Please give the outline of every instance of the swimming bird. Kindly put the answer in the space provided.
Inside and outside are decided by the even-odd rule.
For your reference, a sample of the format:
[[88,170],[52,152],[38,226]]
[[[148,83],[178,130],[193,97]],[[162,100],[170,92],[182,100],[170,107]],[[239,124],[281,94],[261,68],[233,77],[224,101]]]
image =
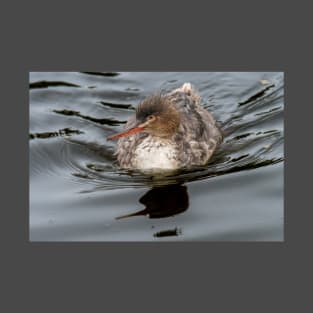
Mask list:
[[167,94],[158,93],[148,97],[139,104],[134,115],[129,118],[123,131],[114,135],[108,137],[107,140],[118,140],[116,152],[118,162],[121,168],[129,169],[148,170],[152,169],[173,170],[195,166],[201,166],[207,163],[216,149],[223,140],[222,134],[214,118],[201,104],[201,98],[193,86],[189,83],[184,83],[181,87],[174,90]]

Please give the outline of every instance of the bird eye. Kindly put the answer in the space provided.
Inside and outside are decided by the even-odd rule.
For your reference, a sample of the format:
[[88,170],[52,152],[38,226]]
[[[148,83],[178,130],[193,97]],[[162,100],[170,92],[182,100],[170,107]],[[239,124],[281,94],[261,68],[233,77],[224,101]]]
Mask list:
[[153,117],[155,116],[151,115],[149,117],[148,115],[148,120],[151,120],[155,118]]

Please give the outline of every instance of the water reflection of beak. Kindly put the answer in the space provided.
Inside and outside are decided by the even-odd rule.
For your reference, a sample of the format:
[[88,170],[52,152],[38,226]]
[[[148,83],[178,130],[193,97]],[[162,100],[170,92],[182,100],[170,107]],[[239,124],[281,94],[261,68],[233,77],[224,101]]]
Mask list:
[[147,207],[144,209],[136,212],[121,216],[120,216],[115,219],[121,219],[129,217],[138,216],[147,216],[150,218],[162,218],[171,216],[182,213],[188,209],[189,205],[189,199],[187,190],[187,186],[177,185],[170,185],[166,186],[158,187],[153,188],[140,198],[139,202],[145,205]]

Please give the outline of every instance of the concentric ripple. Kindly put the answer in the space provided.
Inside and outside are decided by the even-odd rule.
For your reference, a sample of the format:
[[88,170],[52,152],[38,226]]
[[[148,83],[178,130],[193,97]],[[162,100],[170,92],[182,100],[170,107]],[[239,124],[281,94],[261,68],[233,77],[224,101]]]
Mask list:
[[[191,81],[199,89],[205,107],[209,109],[218,120],[225,135],[224,141],[207,166],[181,170],[177,172],[169,172],[159,175],[118,169],[114,155],[114,143],[106,141],[106,137],[120,130],[137,105],[144,97],[158,89],[167,90],[178,87],[182,82],[178,79],[174,79],[168,74],[160,85],[143,90],[140,84],[131,80],[131,76],[122,73],[88,72],[76,73],[75,81],[61,81],[57,79],[49,83],[45,80],[31,82],[30,132],[31,172],[61,173],[67,179],[80,184],[80,192],[91,192],[103,189],[134,188],[172,184],[180,184],[235,172],[249,170],[278,163],[283,161],[283,91],[283,74],[271,75],[270,79],[256,80],[249,87],[243,85],[240,94],[231,95],[231,87],[237,81],[214,81],[206,80],[204,75],[199,78],[199,83]],[[85,75],[93,78],[93,88],[86,84]],[[106,89],[101,84],[102,80],[106,80]],[[229,90],[227,94],[223,89]],[[119,82],[117,87],[115,80]]]

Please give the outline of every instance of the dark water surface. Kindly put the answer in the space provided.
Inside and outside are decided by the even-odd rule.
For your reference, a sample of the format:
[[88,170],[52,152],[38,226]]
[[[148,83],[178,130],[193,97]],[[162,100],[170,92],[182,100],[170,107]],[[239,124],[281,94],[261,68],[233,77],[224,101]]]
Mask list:
[[[53,72],[37,72],[30,75],[30,241],[161,241],[176,240],[279,241],[283,240],[284,213],[283,208],[283,129],[284,85],[282,73],[171,73]],[[169,91],[185,82],[190,82],[199,90],[204,105],[219,121],[225,135],[224,143],[207,166],[185,171],[166,177],[154,177],[118,169],[113,155],[115,142],[107,142],[106,137],[121,130],[125,122],[142,99],[158,90]]]

